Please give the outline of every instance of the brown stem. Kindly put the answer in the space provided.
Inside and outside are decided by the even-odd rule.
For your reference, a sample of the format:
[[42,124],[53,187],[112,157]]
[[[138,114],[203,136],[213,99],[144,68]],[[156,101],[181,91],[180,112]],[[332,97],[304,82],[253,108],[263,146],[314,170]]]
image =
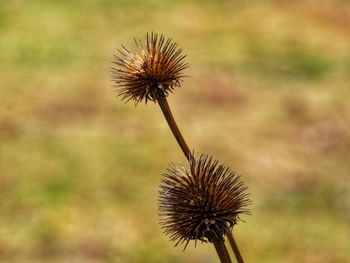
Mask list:
[[244,261],[241,255],[237,245],[234,239],[232,232],[229,229],[227,232],[227,236],[232,249],[234,253],[238,263],[244,263]]
[[232,263],[230,256],[225,245],[224,240],[214,239],[213,242],[215,248],[221,262],[222,263]]
[[168,124],[170,128],[178,143],[187,159],[189,160],[190,156],[191,156],[191,152],[180,131],[175,121],[167,101],[166,97],[162,97],[158,99],[158,101],[159,105]]
[[[168,103],[166,97],[162,97],[158,99],[158,101],[159,105],[168,124],[179,145],[181,148],[185,156],[188,160],[192,157],[192,154],[178,127],[173,116]],[[213,242],[215,248],[220,259],[221,263],[232,263],[232,261],[225,245],[224,240],[215,239]],[[242,262],[244,261],[240,261],[238,262]],[[238,252],[238,247],[237,250]]]

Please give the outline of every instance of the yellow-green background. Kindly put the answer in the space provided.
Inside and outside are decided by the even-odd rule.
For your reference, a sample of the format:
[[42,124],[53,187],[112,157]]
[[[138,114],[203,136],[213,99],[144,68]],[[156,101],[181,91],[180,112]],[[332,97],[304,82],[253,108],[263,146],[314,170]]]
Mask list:
[[171,161],[178,162],[184,159],[156,104],[134,106],[120,102],[111,87],[110,72],[112,56],[122,43],[133,49],[133,37],[142,38],[151,30],[161,32],[177,41],[183,49],[191,66],[185,73],[190,76],[169,98],[169,103],[189,145],[198,152],[209,153],[242,175],[251,193],[253,215],[242,217],[246,220],[233,229],[246,262],[350,262],[350,4],[349,0],[261,1],[174,1],[97,1],[1,0],[0,10],[0,262],[218,262],[213,246],[205,244],[190,245],[184,253],[181,247],[174,248],[157,224],[157,194],[160,175]]

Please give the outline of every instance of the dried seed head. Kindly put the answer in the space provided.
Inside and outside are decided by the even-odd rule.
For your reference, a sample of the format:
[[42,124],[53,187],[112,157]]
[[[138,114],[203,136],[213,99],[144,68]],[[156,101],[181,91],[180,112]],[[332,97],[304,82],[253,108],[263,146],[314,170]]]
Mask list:
[[161,184],[159,194],[159,207],[160,223],[166,235],[177,244],[186,242],[185,248],[190,240],[199,240],[205,242],[211,242],[215,239],[222,240],[227,230],[230,230],[239,220],[239,215],[243,213],[248,214],[250,213],[247,207],[251,202],[245,187],[240,177],[228,168],[226,168],[211,157],[202,154],[198,159],[190,158],[189,164],[190,168],[179,167],[172,164],[162,176]]
[[157,33],[147,34],[144,46],[140,41],[135,41],[139,51],[132,53],[122,45],[122,50],[118,50],[121,56],[114,56],[114,61],[111,62],[117,66],[112,68],[112,80],[119,96],[125,101],[133,100],[137,103],[143,101],[155,101],[159,98],[167,95],[172,92],[175,87],[180,87],[183,70],[189,66],[184,60],[186,56],[182,54],[182,49],[179,49],[177,44],[170,39],[166,40],[162,34],[159,38]]

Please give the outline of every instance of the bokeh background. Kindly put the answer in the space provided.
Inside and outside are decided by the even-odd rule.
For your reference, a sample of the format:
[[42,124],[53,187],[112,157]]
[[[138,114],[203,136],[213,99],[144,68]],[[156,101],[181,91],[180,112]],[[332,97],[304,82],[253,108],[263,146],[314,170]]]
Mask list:
[[160,175],[170,162],[184,162],[183,157],[156,104],[134,106],[120,102],[111,87],[110,72],[112,57],[121,44],[134,48],[133,37],[143,38],[146,32],[158,31],[177,41],[184,50],[191,65],[182,88],[169,97],[169,103],[189,145],[199,152],[209,153],[242,175],[248,186],[253,201],[252,216],[245,216],[234,232],[242,253],[248,262],[350,262],[350,2],[346,0],[254,1],[169,0],[165,1],[89,0],[51,1],[47,0],[25,1],[0,1],[0,262],[219,262],[212,245],[205,244],[191,245],[183,252],[181,247],[174,247],[163,234],[157,222],[157,194]]

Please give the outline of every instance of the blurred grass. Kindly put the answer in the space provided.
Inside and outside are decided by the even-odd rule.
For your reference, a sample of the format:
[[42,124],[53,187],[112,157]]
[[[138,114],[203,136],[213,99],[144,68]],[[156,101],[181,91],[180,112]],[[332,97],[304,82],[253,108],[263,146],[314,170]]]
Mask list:
[[210,153],[242,174],[249,185],[253,201],[253,216],[244,218],[247,223],[242,223],[234,230],[246,262],[350,262],[350,154],[350,86],[350,4],[347,0],[305,1],[106,1],[18,1],[14,0],[0,6],[0,125],[0,262],[219,262],[211,245],[190,246],[185,252],[169,243],[157,224],[157,189],[160,175],[170,161],[184,161],[182,156],[156,105],[125,105],[115,98],[109,79],[110,60],[121,44],[132,45],[134,36],[142,38],[147,31],[159,31],[176,40],[185,51],[191,66],[184,84],[169,100],[185,137],[196,151]]

